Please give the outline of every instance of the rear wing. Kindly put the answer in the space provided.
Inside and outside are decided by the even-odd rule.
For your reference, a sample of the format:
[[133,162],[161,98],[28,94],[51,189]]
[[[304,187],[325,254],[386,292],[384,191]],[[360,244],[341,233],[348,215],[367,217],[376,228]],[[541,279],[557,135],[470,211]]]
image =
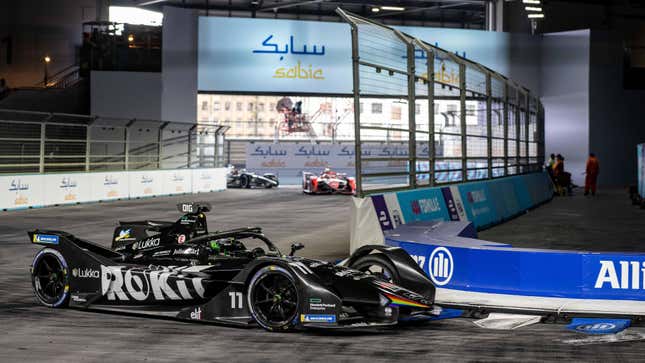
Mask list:
[[123,255],[95,243],[78,238],[66,232],[51,230],[38,230],[29,231],[28,235],[31,243],[55,249],[66,255],[74,256],[71,258],[78,258],[89,257],[96,261],[107,265],[112,264],[118,259],[123,257]]

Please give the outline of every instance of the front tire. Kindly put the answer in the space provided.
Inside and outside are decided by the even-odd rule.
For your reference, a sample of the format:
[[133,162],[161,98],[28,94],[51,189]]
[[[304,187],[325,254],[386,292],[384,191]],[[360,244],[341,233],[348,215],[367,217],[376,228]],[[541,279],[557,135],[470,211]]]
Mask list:
[[295,281],[291,273],[282,267],[271,265],[262,268],[255,273],[249,284],[247,296],[249,309],[256,322],[263,328],[270,331],[288,331],[293,329],[297,323],[298,314],[300,310],[300,299]]
[[397,270],[387,257],[381,254],[369,254],[371,255],[363,256],[356,261],[349,267],[374,276],[382,280],[395,284],[400,284],[400,277]]
[[34,292],[40,303],[48,307],[57,308],[66,307],[69,302],[69,277],[67,264],[63,256],[56,250],[49,248],[43,248],[36,256],[33,261],[31,270],[32,284]]
[[250,177],[246,175],[242,175],[240,178],[240,184],[241,188],[249,188],[251,187],[250,182]]

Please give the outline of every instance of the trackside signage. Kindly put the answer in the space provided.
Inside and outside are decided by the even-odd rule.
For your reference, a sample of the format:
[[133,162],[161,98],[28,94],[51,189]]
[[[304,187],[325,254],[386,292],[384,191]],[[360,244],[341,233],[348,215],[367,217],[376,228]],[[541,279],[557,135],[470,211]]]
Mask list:
[[[405,234],[405,240],[399,237],[409,227],[403,226],[394,233],[386,233],[386,244],[404,248],[427,274],[436,285],[444,288],[487,293],[574,299],[645,300],[645,254],[597,253],[570,251],[527,249],[488,245],[483,241],[461,238],[456,235],[451,236],[417,228],[415,232]],[[451,241],[449,246],[443,241]]]
[[546,173],[536,173],[487,181],[466,183],[444,187],[424,188],[415,190],[375,195],[370,197],[380,225],[383,231],[391,229],[401,224],[424,221],[472,221],[477,229],[498,223],[534,206],[550,199],[553,193],[551,184]]
[[[352,94],[351,44],[350,25],[343,23],[289,20],[200,17],[198,29],[198,91],[238,92],[283,92],[291,94],[295,92],[311,93]],[[415,27],[396,27],[401,30],[428,42],[487,66],[503,74],[508,74],[511,36],[505,33],[458,29]],[[436,70],[437,77],[445,83],[459,84],[458,75],[453,72],[448,72],[438,63]],[[405,54],[396,54],[401,51],[393,44],[387,56],[405,58]],[[416,57],[419,65],[425,65],[423,54],[419,52]],[[526,37],[525,42],[534,41]]]
[[213,168],[209,169],[160,170],[139,172],[62,173],[7,176],[0,176],[0,210],[16,209],[33,207],[91,202],[176,194],[218,191],[226,189],[226,168]]

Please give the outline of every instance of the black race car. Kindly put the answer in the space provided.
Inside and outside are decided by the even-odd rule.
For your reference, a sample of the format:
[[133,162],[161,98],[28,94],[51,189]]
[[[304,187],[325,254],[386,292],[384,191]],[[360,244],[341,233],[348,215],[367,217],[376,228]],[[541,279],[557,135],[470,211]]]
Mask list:
[[[28,233],[32,242],[44,246],[37,254],[31,267],[33,287],[40,303],[52,307],[71,307],[152,315],[241,326],[259,325],[268,330],[280,331],[305,328],[338,328],[384,326],[395,325],[399,319],[437,315],[440,309],[433,305],[435,288],[411,257],[401,249],[382,246],[362,247],[340,265],[294,256],[295,251],[303,247],[300,243],[292,245],[290,255],[284,255],[257,227],[194,235],[182,242],[175,239],[176,233],[169,226],[161,224],[145,231],[149,236],[119,244],[114,251],[61,231],[37,230]],[[400,285],[390,283],[396,279]]]
[[239,170],[234,168],[232,168],[227,175],[227,188],[248,188],[255,187],[266,188],[279,187],[279,181],[276,175],[270,173],[266,173],[262,175],[258,175],[252,172],[250,172],[244,169]]

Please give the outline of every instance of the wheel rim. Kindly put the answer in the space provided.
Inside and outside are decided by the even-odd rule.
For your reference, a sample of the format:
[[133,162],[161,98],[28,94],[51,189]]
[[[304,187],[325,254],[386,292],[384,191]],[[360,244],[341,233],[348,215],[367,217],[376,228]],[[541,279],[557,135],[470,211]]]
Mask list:
[[296,288],[290,279],[282,273],[267,273],[258,279],[255,283],[251,298],[256,318],[262,323],[271,327],[279,327],[290,323],[297,315],[298,298]]
[[44,254],[38,261],[34,269],[34,280],[35,290],[39,298],[44,302],[48,304],[54,304],[61,300],[61,299],[65,293],[65,275],[64,268],[56,256],[49,254]]
[[357,269],[362,272],[371,275],[388,282],[393,283],[394,281],[393,274],[386,266],[379,264],[373,263],[362,266],[359,266]]

